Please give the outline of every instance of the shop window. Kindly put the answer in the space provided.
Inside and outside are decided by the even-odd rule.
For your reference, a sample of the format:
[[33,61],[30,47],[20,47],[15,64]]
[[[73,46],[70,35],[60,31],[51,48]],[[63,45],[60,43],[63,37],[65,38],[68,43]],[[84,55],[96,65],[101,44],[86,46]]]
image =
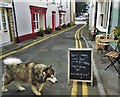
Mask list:
[[39,30],[39,13],[34,13],[33,15],[34,17],[34,21],[33,19],[34,25],[34,30]]
[[2,20],[3,30],[6,30],[7,29],[6,20],[5,13],[5,9],[2,9]]

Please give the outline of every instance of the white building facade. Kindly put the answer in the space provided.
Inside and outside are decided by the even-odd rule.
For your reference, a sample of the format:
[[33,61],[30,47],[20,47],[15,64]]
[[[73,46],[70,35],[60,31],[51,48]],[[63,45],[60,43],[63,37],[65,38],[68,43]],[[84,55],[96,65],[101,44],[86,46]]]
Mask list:
[[16,22],[15,25],[17,29],[15,33],[16,37],[16,42],[20,42],[37,36],[39,34],[37,33],[42,26],[45,31],[48,26],[52,28],[53,32],[54,31],[56,27],[61,26],[70,22],[70,0],[39,0],[31,1],[33,0],[28,0],[25,2],[24,0],[22,1],[20,0],[18,3],[18,0],[14,0],[14,5]]
[[[120,27],[120,0],[90,0],[90,4],[89,17],[89,27],[92,28],[93,28],[93,27],[98,29],[101,33],[111,34],[113,29],[116,27],[114,26],[116,26]],[[111,47],[115,49],[116,44],[114,43],[109,44],[111,45]]]
[[90,0],[90,5],[89,16],[90,20],[89,18],[89,24],[91,28],[93,27],[98,29],[100,31],[106,33],[108,33],[108,30],[110,18],[111,2],[113,1],[109,0]]
[[0,2],[0,46],[11,42],[12,40],[13,42],[12,34],[13,36],[13,27],[12,12],[12,4],[10,2],[6,2],[4,1],[6,0]]

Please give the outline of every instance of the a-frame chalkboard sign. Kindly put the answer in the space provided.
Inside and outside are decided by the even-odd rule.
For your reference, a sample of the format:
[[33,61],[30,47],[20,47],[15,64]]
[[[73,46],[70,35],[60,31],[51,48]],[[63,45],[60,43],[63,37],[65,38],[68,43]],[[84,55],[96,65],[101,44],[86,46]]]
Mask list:
[[93,83],[92,84],[93,80],[93,70],[92,66],[93,52],[92,48],[69,48],[68,51],[68,85],[69,83],[69,82],[75,80],[73,81],[86,82],[91,82],[91,86]]

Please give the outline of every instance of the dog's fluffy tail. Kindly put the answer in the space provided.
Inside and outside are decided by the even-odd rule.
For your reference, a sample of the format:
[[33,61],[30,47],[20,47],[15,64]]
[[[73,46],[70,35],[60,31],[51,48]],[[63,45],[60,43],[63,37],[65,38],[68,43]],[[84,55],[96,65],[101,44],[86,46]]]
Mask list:
[[22,63],[21,59],[17,58],[13,57],[15,58],[9,57],[5,59],[4,58],[3,63],[6,65],[11,65],[18,64]]

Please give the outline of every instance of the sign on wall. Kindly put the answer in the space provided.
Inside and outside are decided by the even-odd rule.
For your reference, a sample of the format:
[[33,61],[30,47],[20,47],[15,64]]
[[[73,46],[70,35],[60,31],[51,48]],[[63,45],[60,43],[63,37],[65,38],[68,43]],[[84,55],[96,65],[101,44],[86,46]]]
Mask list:
[[12,3],[6,3],[0,2],[0,7],[5,7],[12,8]]

